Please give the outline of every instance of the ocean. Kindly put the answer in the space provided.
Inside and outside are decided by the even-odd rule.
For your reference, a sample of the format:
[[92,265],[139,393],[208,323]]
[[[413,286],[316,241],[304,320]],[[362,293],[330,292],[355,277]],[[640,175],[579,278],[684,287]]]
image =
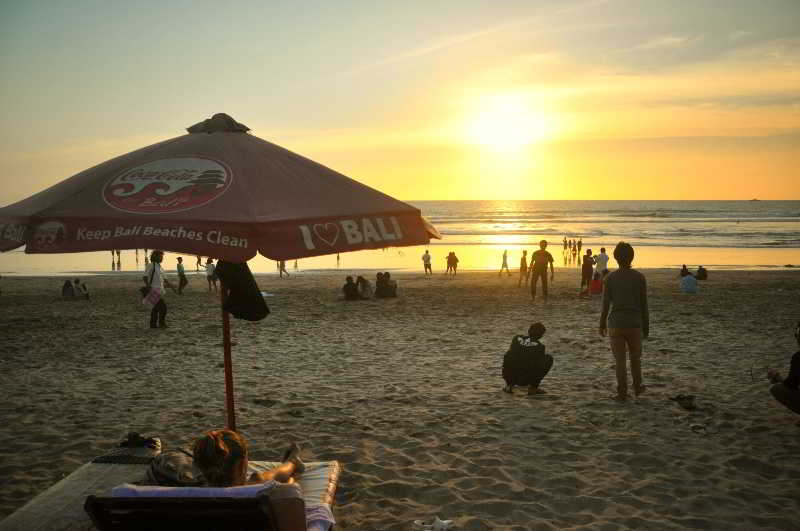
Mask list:
[[[443,240],[433,240],[429,246],[435,270],[444,270],[444,258],[451,250],[457,253],[461,270],[489,270],[499,268],[503,251],[508,251],[510,266],[515,267],[524,249],[530,254],[544,238],[558,266],[573,266],[562,254],[562,238],[582,239],[583,249],[606,247],[609,255],[617,241],[628,241],[636,250],[635,267],[678,267],[682,264],[731,269],[766,269],[800,264],[800,201],[474,201],[411,201],[441,232]],[[326,270],[417,270],[421,268],[420,258],[425,246],[347,253],[299,260],[295,270],[293,261],[287,264],[290,273]],[[0,255],[0,274],[70,274],[74,272],[111,272],[108,252],[55,255],[27,255],[17,251]],[[123,251],[123,271],[138,271],[144,266],[141,250],[137,261],[133,250]],[[250,261],[251,269],[263,273],[276,272],[275,263],[260,256]],[[174,267],[174,255],[165,256],[166,268]],[[194,262],[190,257],[186,262],[191,270]]]

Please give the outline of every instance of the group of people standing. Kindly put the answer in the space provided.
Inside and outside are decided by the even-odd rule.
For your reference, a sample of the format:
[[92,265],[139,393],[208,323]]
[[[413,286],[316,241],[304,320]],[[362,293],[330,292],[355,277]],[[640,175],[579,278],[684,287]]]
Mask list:
[[87,285],[76,277],[73,281],[67,279],[62,286],[61,294],[63,299],[68,300],[82,299],[89,300],[90,297]]

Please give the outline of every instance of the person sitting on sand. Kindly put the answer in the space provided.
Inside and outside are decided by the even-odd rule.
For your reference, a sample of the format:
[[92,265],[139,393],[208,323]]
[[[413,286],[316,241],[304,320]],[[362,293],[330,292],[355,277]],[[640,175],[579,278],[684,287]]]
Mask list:
[[211,430],[195,441],[193,448],[193,463],[202,473],[208,485],[212,487],[229,487],[250,484],[257,484],[273,481],[280,483],[294,483],[297,475],[302,474],[305,470],[305,465],[299,457],[300,448],[296,443],[292,443],[284,454],[282,462],[278,467],[259,472],[253,472],[248,478],[248,442],[238,433],[227,429]]
[[[779,402],[795,413],[800,414],[800,350],[792,356],[789,373],[787,377],[783,379],[778,371],[774,370],[768,370],[768,378],[773,384],[770,391],[774,398]],[[794,332],[794,336],[799,347],[800,345],[800,323],[799,321]]]
[[346,276],[346,282],[342,289],[344,294],[345,300],[360,300],[361,298],[359,294],[358,287],[354,282],[352,276]]
[[75,296],[79,298],[83,298],[86,300],[90,299],[88,288],[85,283],[81,283],[81,282],[77,277],[73,283],[74,288]]
[[397,297],[397,289],[398,285],[396,281],[392,279],[390,274],[388,271],[384,273],[384,280],[386,288],[386,297]]
[[528,395],[545,394],[544,390],[539,388],[542,379],[547,375],[553,364],[553,357],[545,353],[545,346],[539,342],[546,330],[542,323],[536,322],[529,327],[528,336],[515,335],[507,352],[504,357],[502,371],[502,375],[507,385],[503,390],[508,393],[513,393],[514,386],[529,386]]
[[684,264],[683,264],[679,274],[681,278],[685,277],[686,276],[691,276],[692,274],[688,269],[686,265]]
[[679,280],[680,291],[684,293],[697,293],[697,279],[690,273],[689,275],[683,276]]
[[362,276],[357,276],[356,280],[356,284],[358,288],[359,296],[362,299],[368,299],[372,298],[373,294],[373,288],[371,283],[366,279]]
[[72,283],[68,278],[62,286],[62,298],[70,300],[75,299],[75,291]]
[[608,274],[604,284],[603,304],[599,327],[600,336],[609,336],[610,346],[616,362],[617,393],[616,398],[622,401],[627,399],[627,357],[630,361],[634,392],[638,396],[646,390],[642,380],[641,358],[642,352],[642,339],[649,337],[649,316],[646,281],[644,275],[630,267],[634,256],[633,246],[624,242],[619,242],[612,254],[619,265],[619,269]]
[[708,276],[707,271],[701,264],[700,266],[698,266],[697,272],[695,276],[697,280],[707,280]]

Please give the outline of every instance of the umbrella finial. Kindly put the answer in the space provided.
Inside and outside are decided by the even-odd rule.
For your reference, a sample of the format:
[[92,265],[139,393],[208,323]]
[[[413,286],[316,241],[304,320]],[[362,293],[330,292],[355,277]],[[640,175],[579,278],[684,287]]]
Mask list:
[[203,133],[226,132],[248,132],[250,129],[246,126],[237,122],[231,117],[224,113],[217,113],[210,118],[186,128],[189,133]]

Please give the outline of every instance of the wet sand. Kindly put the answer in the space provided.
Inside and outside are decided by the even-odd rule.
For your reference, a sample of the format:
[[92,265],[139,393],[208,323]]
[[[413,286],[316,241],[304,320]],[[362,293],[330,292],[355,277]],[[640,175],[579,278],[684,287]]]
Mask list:
[[[797,529],[800,492],[800,419],[772,400],[764,374],[769,366],[785,372],[796,345],[791,333],[800,316],[800,273],[796,271],[713,271],[694,296],[677,292],[677,270],[648,270],[652,338],[645,343],[643,364],[647,393],[622,405],[611,399],[615,386],[613,360],[606,340],[597,335],[601,299],[578,299],[579,272],[558,268],[549,304],[533,303],[515,276],[468,272],[453,278],[398,272],[399,299],[342,302],[340,288],[347,273],[256,277],[273,313],[261,323],[233,322],[235,388],[239,429],[251,440],[254,459],[277,459],[289,439],[299,441],[308,459],[341,461],[345,467],[335,509],[339,529],[408,529],[411,520],[436,516],[455,520],[458,529]],[[151,330],[136,294],[137,274],[86,277],[93,301],[58,301],[62,277],[4,277],[0,282],[0,389],[0,438],[0,518],[92,458],[109,450],[130,431],[161,437],[166,447],[189,443],[201,430],[225,424],[219,300],[206,291],[205,278],[192,275],[186,295],[167,294],[169,329]],[[536,319],[548,326],[543,341],[556,363],[542,386],[549,394],[530,399],[522,388],[513,395],[503,394],[500,368],[509,340]],[[696,394],[697,410],[686,411],[668,398],[677,394]]]

